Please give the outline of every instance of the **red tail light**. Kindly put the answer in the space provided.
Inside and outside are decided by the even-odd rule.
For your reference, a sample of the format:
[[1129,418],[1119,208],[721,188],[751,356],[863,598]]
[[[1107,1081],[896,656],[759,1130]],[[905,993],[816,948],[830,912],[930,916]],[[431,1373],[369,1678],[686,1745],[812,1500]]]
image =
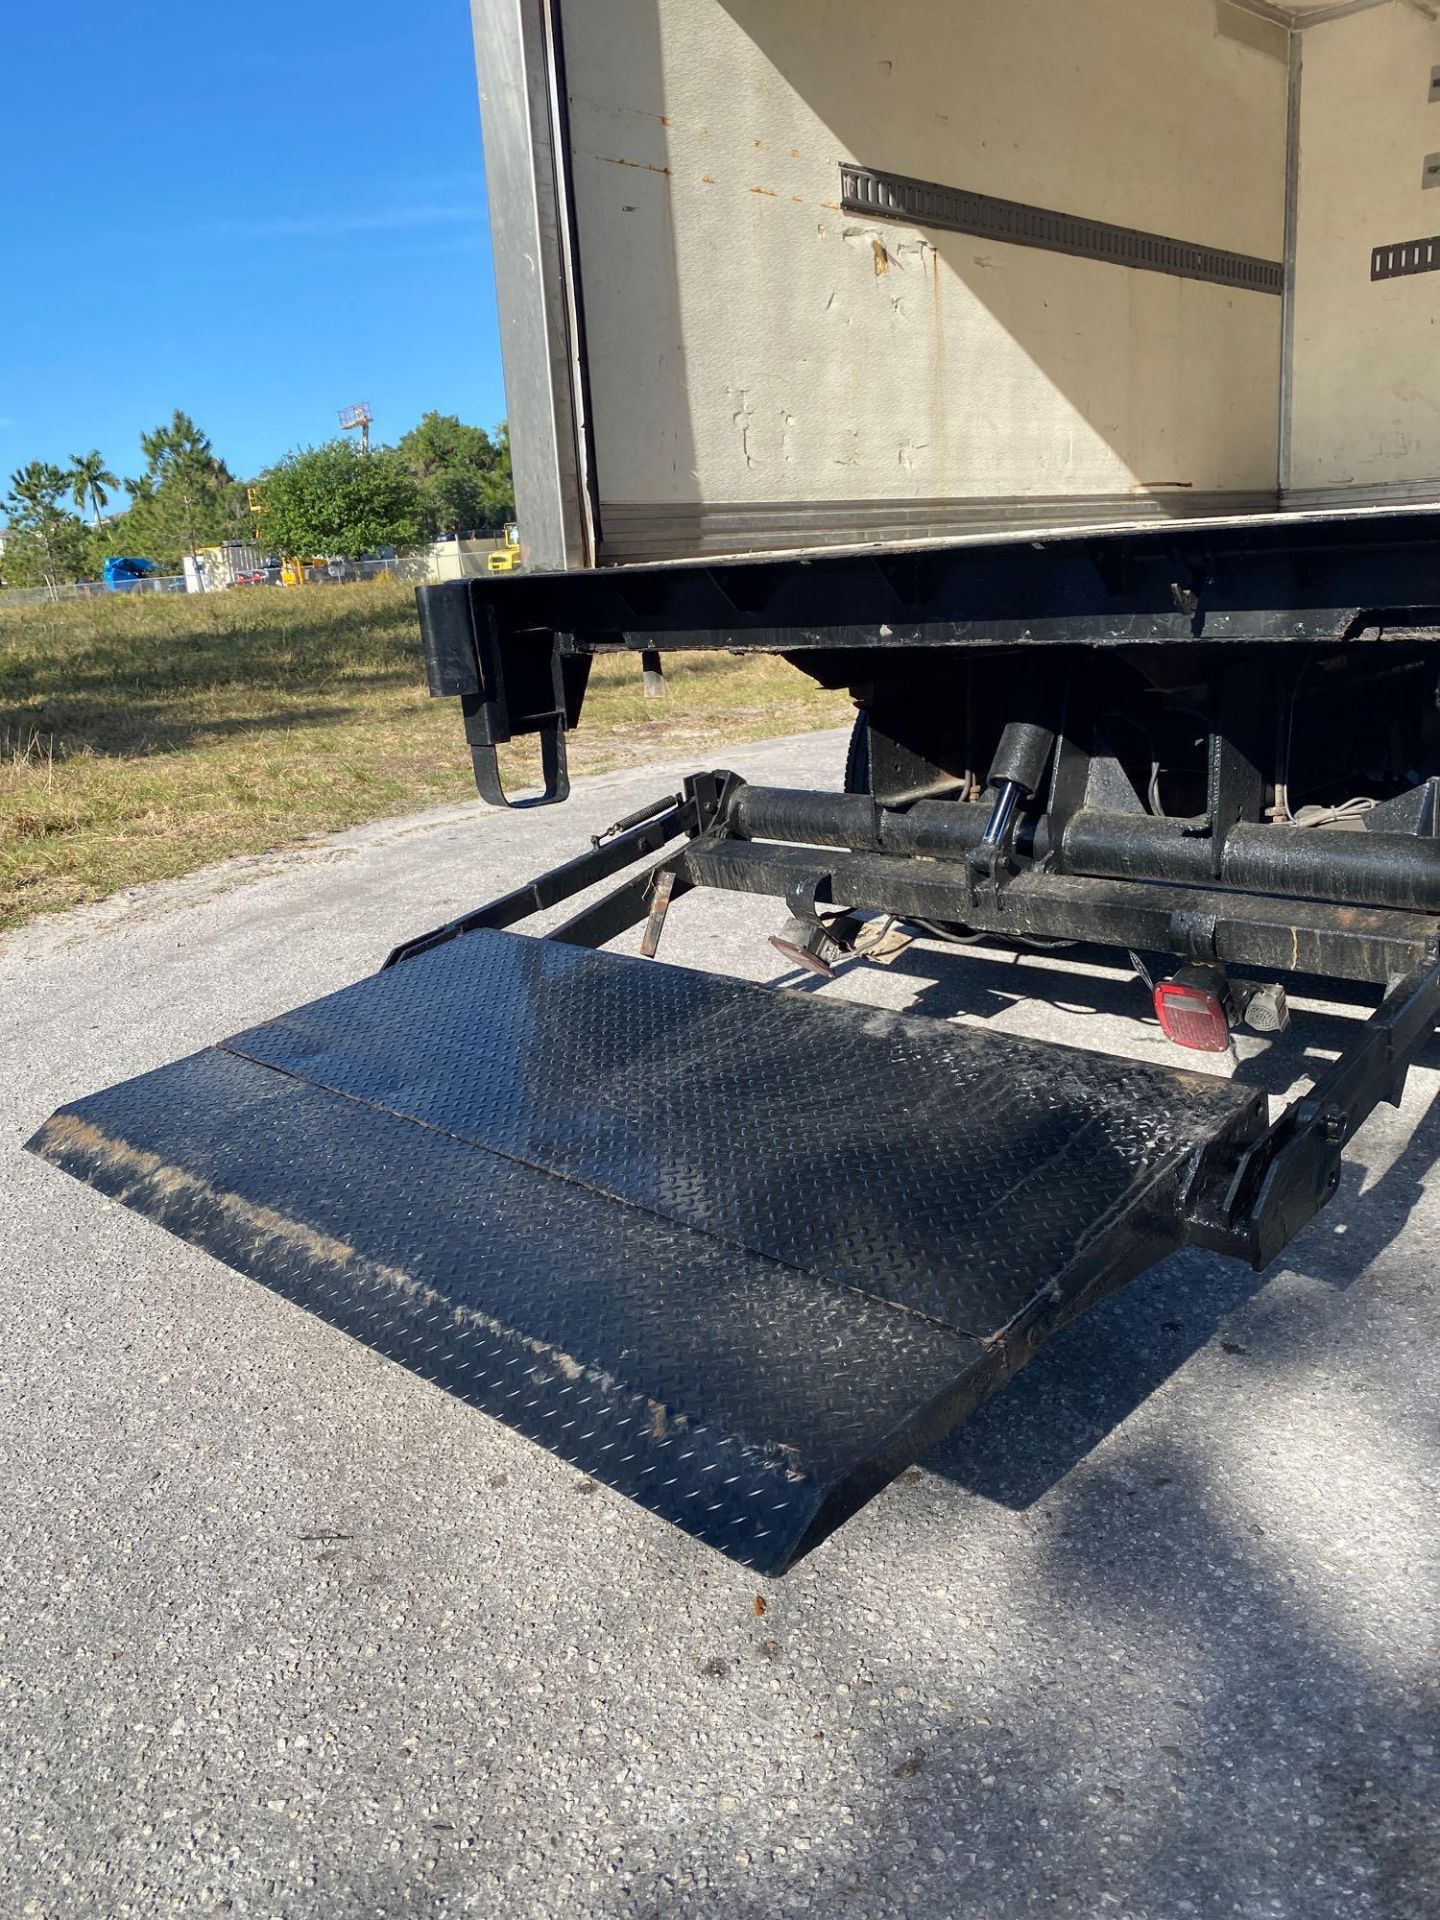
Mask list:
[[1172,1042],[1191,1049],[1210,1052],[1224,1052],[1229,1046],[1229,1022],[1224,1004],[1217,995],[1203,987],[1177,980],[1159,982],[1154,989],[1154,1007],[1161,1029]]

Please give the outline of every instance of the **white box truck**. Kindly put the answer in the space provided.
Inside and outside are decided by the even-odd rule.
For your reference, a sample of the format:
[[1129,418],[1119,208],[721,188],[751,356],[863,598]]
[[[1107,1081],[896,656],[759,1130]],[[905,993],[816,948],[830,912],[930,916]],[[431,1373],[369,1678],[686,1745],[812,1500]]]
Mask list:
[[[496,749],[535,736],[548,801],[566,797],[565,744],[598,651],[760,648],[853,695],[859,712],[841,792],[763,787],[708,769],[617,823],[565,866],[397,947],[377,976],[183,1062],[61,1109],[34,1149],[536,1440],[702,1541],[770,1574],[807,1552],[1091,1304],[1183,1243],[1266,1266],[1335,1194],[1344,1146],[1380,1100],[1393,1101],[1440,1016],[1440,194],[1440,27],[1427,0],[475,0],[486,161],[525,572],[419,589],[430,690],[459,701],[481,796],[508,805]],[[1368,985],[1377,1009],[1305,1095],[1276,1112],[1243,1080],[1034,1043],[673,969],[654,958],[673,902],[704,886],[775,898],[784,963],[824,976],[908,932],[955,946],[1097,943],[1125,957],[1169,1040],[1224,1057],[1235,1023],[1277,1031],[1297,977]],[[638,928],[638,953],[598,951]]]

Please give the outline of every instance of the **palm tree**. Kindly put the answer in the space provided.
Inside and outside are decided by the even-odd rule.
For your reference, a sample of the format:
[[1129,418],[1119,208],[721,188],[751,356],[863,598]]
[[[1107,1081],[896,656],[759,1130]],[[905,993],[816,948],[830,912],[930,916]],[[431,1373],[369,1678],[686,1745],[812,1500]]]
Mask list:
[[168,493],[178,509],[188,552],[195,554],[198,530],[207,516],[203,510],[233,483],[233,476],[214,450],[211,442],[189,415],[176,408],[170,422],[140,436],[141,449],[147,462],[144,476],[124,483],[136,500],[164,499]]
[[22,532],[33,534],[40,548],[43,577],[53,593],[58,583],[54,538],[57,527],[64,517],[59,503],[69,483],[69,475],[51,463],[34,460],[11,473],[7,500],[13,525]]
[[8,499],[18,511],[42,520],[54,514],[67,484],[67,475],[51,463],[33,460],[24,467],[16,470],[10,476]]
[[88,499],[92,509],[95,528],[101,528],[102,510],[108,502],[107,488],[120,485],[117,476],[105,466],[103,455],[97,449],[93,449],[83,456],[72,456],[69,476],[74,504],[83,511]]

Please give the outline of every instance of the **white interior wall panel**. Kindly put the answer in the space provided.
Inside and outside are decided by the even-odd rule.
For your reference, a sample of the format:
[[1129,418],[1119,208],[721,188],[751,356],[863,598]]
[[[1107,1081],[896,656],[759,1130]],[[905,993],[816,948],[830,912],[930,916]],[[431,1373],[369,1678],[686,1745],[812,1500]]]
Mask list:
[[1412,490],[1440,480],[1440,271],[1372,278],[1372,250],[1440,234],[1440,187],[1424,186],[1426,156],[1440,152],[1440,103],[1430,99],[1432,69],[1440,64],[1440,25],[1411,0],[1392,3],[1318,24],[1303,34],[1289,490],[1304,496],[1320,491],[1366,498],[1378,487]]
[[565,0],[564,19],[573,172],[602,526],[606,532],[688,507],[753,510],[752,543],[791,508],[911,503],[944,516],[946,502],[1192,500],[1219,491],[1266,495],[1276,486],[1281,300],[1268,294],[842,212],[838,188],[842,160],[1276,261],[1284,251],[1286,32],[1224,0],[899,0],[882,7],[804,0]]

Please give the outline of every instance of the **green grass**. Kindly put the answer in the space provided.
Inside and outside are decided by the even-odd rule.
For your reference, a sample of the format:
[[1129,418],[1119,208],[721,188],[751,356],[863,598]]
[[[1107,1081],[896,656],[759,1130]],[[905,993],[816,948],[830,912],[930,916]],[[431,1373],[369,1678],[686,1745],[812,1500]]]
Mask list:
[[[241,591],[199,598],[100,599],[0,613],[0,929],[146,881],[181,875],[217,859],[281,846],[306,835],[474,795],[457,704],[426,695],[412,589],[383,581],[347,587]],[[779,659],[703,654],[667,657],[668,698],[645,701],[636,657],[597,659],[581,727],[571,740],[571,771],[582,775],[663,756],[693,756],[698,766],[722,743],[843,723],[850,710],[845,696],[824,692]],[[511,774],[532,778],[534,741],[509,750]]]

